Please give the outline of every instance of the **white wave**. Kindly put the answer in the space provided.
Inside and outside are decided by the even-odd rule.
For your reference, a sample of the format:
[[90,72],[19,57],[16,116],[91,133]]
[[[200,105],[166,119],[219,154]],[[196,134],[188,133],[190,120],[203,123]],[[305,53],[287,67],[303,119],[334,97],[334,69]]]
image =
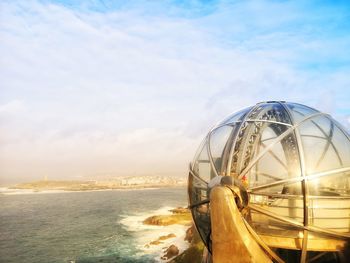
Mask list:
[[170,210],[174,208],[166,206],[154,211],[145,213],[139,213],[132,215],[122,215],[123,219],[122,219],[118,222],[120,223],[129,231],[133,231],[133,232],[137,231],[152,230],[160,228],[164,226],[159,226],[147,225],[143,224],[143,221],[147,218],[151,216],[158,215],[169,215],[172,213],[168,210]]
[[30,189],[16,189],[2,188],[0,191],[1,194],[8,195],[13,195],[28,194],[32,194],[37,193]]
[[[166,262],[165,260],[161,260],[161,256],[163,256],[164,252],[169,246],[173,244],[177,246],[180,254],[189,246],[188,242],[184,240],[186,232],[186,230],[190,227],[178,224],[175,224],[167,226],[145,225],[143,222],[146,218],[156,215],[168,215],[172,214],[169,210],[173,209],[173,207],[163,207],[159,209],[151,212],[143,213],[136,214],[127,216],[126,215],[122,216],[124,218],[119,221],[128,231],[134,232],[136,239],[136,247],[141,251],[138,256],[140,256],[143,254],[149,254],[154,255],[154,259],[159,262]],[[160,240],[161,243],[156,245],[151,245],[150,243],[159,239],[159,237],[168,235],[173,233],[176,237],[169,238],[164,240]]]
[[38,191],[31,189],[9,189],[1,191],[0,192],[1,194],[8,195],[19,195],[36,194],[44,194],[61,193],[67,192],[69,191],[59,190],[48,190]]
[[0,193],[3,193],[9,191],[10,189],[6,187],[0,187]]

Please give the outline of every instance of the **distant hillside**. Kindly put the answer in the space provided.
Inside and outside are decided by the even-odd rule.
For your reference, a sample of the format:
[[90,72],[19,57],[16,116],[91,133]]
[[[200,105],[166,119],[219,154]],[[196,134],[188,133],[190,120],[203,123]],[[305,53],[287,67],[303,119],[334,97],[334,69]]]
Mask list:
[[95,180],[85,181],[71,180],[73,181],[50,180],[46,180],[36,181],[28,183],[23,183],[10,187],[12,189],[31,189],[36,191],[51,190],[79,191],[90,190],[120,189],[146,188],[161,187],[186,186],[186,181],[182,179],[178,179],[170,177],[154,176],[133,176],[131,177],[124,177],[111,180],[107,180],[99,181]]

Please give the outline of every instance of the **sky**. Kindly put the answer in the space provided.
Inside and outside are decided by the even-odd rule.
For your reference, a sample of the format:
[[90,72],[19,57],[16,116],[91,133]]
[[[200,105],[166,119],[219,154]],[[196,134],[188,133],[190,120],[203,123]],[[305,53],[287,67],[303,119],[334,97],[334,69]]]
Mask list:
[[186,176],[189,163],[202,139],[213,125],[231,113],[265,100],[282,100],[302,103],[330,114],[350,131],[350,1],[344,1],[122,1],[94,0],[78,1],[30,1],[3,0],[0,4],[0,185],[45,178],[62,179],[102,178],[108,176],[151,175]]

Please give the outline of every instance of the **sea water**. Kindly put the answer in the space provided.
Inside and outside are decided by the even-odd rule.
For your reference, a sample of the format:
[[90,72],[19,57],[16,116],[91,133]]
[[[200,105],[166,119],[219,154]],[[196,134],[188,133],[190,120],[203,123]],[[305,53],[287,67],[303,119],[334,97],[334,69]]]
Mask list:
[[[107,191],[39,193],[1,191],[0,196],[0,262],[46,262],[137,262],[159,262],[162,250],[174,242],[179,248],[181,252],[187,245],[183,238],[186,227],[181,225],[175,225],[167,227],[142,225],[142,221],[149,216],[153,215],[169,213],[169,209],[180,206],[187,206],[186,188],[169,188],[167,189],[114,190]],[[145,246],[150,242],[156,240],[160,235],[165,235],[173,233],[177,236],[157,246]]]

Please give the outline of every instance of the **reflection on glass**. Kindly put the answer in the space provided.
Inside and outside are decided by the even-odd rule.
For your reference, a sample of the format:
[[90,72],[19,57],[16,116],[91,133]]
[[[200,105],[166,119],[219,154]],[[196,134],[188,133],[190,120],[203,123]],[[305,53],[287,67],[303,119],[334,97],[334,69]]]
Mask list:
[[228,148],[232,142],[232,141],[233,140],[229,138],[234,134],[232,134],[234,129],[233,126],[222,126],[217,129],[213,130],[213,131],[210,135],[210,145],[211,157],[212,155],[214,165],[219,175],[224,175],[225,171],[225,163],[221,162],[223,161],[223,157],[226,152],[226,155],[229,148]]
[[217,125],[220,126],[226,124],[230,124],[236,122],[241,121],[245,116],[251,109],[253,107],[249,107],[249,108],[244,109],[231,115]]
[[209,204],[207,201],[209,198],[207,183],[203,180],[196,176],[192,173],[190,173],[189,176],[188,189],[191,209],[192,215],[197,229],[202,239],[210,249],[210,211]]
[[194,162],[193,167],[193,172],[198,176],[208,182],[211,178],[215,176],[214,169],[211,165],[210,157],[209,156],[208,152],[207,141],[203,146],[203,147],[197,158]]
[[350,166],[350,144],[345,134],[326,116],[320,116],[302,123],[299,127],[299,130],[301,135],[301,139],[304,151],[306,169],[306,173],[309,174]]
[[322,177],[318,177],[309,181],[310,196],[309,205],[310,212],[309,215],[309,221],[311,225],[334,231],[345,233],[350,232],[350,191],[349,193],[350,185],[350,172],[344,173],[340,173]]
[[298,123],[304,119],[308,116],[310,116],[319,112],[319,111],[316,110],[307,106],[295,103],[286,103],[285,105],[287,106],[292,117],[294,119],[294,123]]

